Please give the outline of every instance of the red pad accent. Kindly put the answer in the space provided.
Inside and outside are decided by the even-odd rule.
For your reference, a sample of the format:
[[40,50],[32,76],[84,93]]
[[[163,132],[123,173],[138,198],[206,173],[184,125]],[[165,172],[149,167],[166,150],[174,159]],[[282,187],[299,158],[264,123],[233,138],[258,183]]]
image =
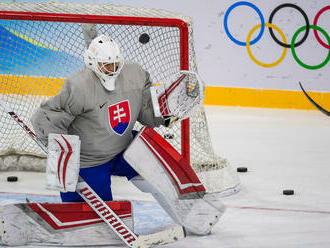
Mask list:
[[187,160],[178,153],[164,138],[151,128],[145,127],[139,137],[149,148],[161,163],[163,167],[167,172],[174,183],[178,191],[181,195],[198,192],[205,192],[206,190],[193,169]]
[[[85,226],[104,222],[94,211],[87,203],[28,203],[28,206],[35,212],[55,230],[70,228],[74,227]],[[126,218],[132,217],[132,209],[131,202],[127,201],[111,201],[106,203],[122,220]]]
[[[66,172],[68,164],[68,162],[72,154],[72,147],[70,143],[68,141],[62,134],[61,136],[67,145],[68,151],[64,160],[63,167],[62,180],[62,184],[64,188],[65,191],[66,189]],[[56,139],[55,140],[60,147],[61,148],[61,152],[60,156],[58,160],[58,164],[57,168],[58,172],[58,176],[59,184],[61,184],[61,178],[60,171],[62,164],[62,159],[65,152],[65,150],[62,144]]]
[[185,75],[181,75],[176,81],[172,83],[168,89],[158,98],[158,102],[160,109],[160,113],[163,115],[161,116],[168,115],[169,115],[169,111],[167,103],[167,98],[173,91],[182,81],[185,77]]

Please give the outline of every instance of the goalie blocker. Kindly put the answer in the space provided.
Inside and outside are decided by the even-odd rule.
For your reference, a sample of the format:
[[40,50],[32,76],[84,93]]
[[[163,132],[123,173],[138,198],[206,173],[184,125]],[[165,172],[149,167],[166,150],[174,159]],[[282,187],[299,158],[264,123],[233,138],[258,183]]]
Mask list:
[[211,202],[212,198],[207,195],[203,185],[194,171],[186,160],[164,139],[151,128],[145,127],[139,133],[124,153],[124,157],[129,164],[141,175],[130,180],[134,185],[144,192],[151,193],[162,207],[175,222],[185,227],[188,232],[200,235],[205,235],[210,233],[212,228],[218,221],[225,209],[223,204],[218,200]]

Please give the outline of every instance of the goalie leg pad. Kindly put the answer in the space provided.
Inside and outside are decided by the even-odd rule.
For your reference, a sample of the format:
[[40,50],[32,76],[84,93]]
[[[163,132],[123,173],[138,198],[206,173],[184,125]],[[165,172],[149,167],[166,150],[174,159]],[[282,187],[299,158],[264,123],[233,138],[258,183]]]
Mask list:
[[216,207],[211,204],[211,205],[203,198],[191,199],[187,200],[171,199],[167,196],[165,196],[158,191],[148,181],[144,179],[140,176],[138,176],[130,180],[137,188],[143,192],[147,193],[151,193],[152,195],[171,218],[177,223],[185,227],[188,232],[201,235],[209,234],[212,228],[218,221],[221,216],[225,210],[224,206],[220,201]]
[[154,131],[150,128],[146,127],[137,136],[125,152],[124,157],[133,168],[139,173],[141,177],[132,178],[131,182],[144,192],[150,192],[166,212],[172,217],[175,222],[182,225],[190,232],[197,234],[204,235],[210,233],[212,227],[216,224],[223,213],[203,199],[206,190],[190,166],[175,150],[170,144]]
[[[115,235],[97,214],[85,203],[22,203],[18,204],[11,204],[0,207],[0,232],[1,240],[0,244],[4,244],[10,246],[24,245],[28,244],[68,246],[78,246],[117,245],[121,245],[122,241]],[[126,201],[113,201],[106,203],[121,219],[129,228],[133,229],[133,220],[131,203]]]

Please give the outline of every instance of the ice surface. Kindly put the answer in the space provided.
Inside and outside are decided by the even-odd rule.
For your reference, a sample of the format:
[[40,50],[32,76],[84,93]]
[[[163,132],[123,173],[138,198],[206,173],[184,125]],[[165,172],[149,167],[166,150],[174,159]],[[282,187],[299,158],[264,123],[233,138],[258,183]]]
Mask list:
[[[185,239],[176,243],[164,246],[168,248],[207,248],[211,247],[232,248],[280,247],[291,248],[330,247],[330,151],[330,118],[317,111],[308,111],[206,106],[206,110],[212,139],[215,150],[219,155],[227,158],[235,168],[242,166],[248,167],[248,173],[240,173],[241,185],[241,191],[237,194],[223,199],[227,207],[227,211],[215,227],[212,234],[204,237],[196,236],[189,236]],[[31,201],[42,199],[46,201],[53,200],[58,200],[58,193],[44,189],[44,173],[8,172],[0,172],[0,192],[8,192],[0,194],[0,204],[22,201],[28,196]],[[150,195],[140,192],[124,179],[113,178],[113,191],[115,199],[133,199],[133,206],[136,216],[135,223],[139,233],[147,232],[151,228],[171,222],[169,218],[154,201]],[[5,178],[9,175],[17,175],[20,180],[15,183],[8,183]],[[295,194],[291,196],[282,195],[282,189],[295,189]]]

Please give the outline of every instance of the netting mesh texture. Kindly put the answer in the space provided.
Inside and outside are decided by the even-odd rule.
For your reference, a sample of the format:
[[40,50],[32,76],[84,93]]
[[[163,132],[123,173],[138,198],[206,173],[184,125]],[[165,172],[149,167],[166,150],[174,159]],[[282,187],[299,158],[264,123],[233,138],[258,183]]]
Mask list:
[[[61,88],[65,79],[85,65],[82,58],[86,45],[80,23],[49,21],[16,20],[13,16],[13,20],[5,19],[0,19],[0,96],[31,128],[30,117],[40,103],[58,92]],[[115,39],[119,44],[126,60],[141,64],[151,75],[151,80],[155,83],[160,83],[173,74],[180,70],[180,58],[183,54],[180,50],[180,30],[176,27],[164,27],[143,25],[97,24],[98,34],[106,34]],[[153,17],[180,18],[188,22],[189,30],[189,37],[188,41],[189,49],[189,70],[197,71],[196,67],[190,19],[167,11],[139,9],[128,7],[120,8],[108,5],[104,7],[97,5],[51,4],[0,4],[0,9],[17,11],[91,14],[122,15]],[[217,170],[228,165],[226,161],[217,157],[213,151],[208,131],[206,117],[202,107],[190,120],[190,157],[192,165],[197,172],[202,171]],[[0,111],[0,155],[7,154],[32,154],[38,156],[45,156],[41,150],[4,111]],[[163,135],[181,153],[181,124],[178,122],[170,128],[158,128],[157,131]],[[140,37],[146,34],[149,38],[148,42],[141,41]]]

